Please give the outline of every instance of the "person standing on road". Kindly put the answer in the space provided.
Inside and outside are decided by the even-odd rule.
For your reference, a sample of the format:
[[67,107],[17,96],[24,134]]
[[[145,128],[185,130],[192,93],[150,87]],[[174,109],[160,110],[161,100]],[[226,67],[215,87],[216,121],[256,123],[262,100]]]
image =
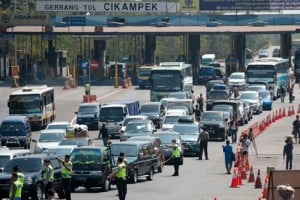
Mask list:
[[236,143],[237,139],[238,126],[238,122],[236,118],[237,117],[233,117],[233,118],[229,123],[229,130],[231,133],[232,143]]
[[19,181],[23,184],[24,184],[25,176],[21,171],[20,167],[17,165],[15,167],[14,165],[13,172],[14,174],[15,172],[18,176],[18,181]]
[[21,200],[22,196],[22,190],[23,184],[18,180],[18,176],[17,174],[13,172],[12,174],[11,181],[10,189],[9,194],[9,200]]
[[208,160],[208,152],[207,150],[208,146],[209,134],[206,129],[205,127],[204,127],[202,132],[199,134],[198,138],[197,143],[199,143],[200,149],[199,156],[198,160],[202,160],[202,155],[204,150],[205,155],[205,159]]
[[230,145],[230,141],[228,140],[227,139],[225,147],[223,144],[223,150],[225,157],[225,167],[227,171],[227,174],[231,174],[232,163],[234,159],[233,156],[234,155],[232,146]]
[[201,95],[197,98],[197,102],[199,106],[200,111],[203,112],[204,99],[202,93],[199,94]]
[[70,160],[70,155],[65,155],[65,157],[64,161],[60,159],[57,156],[57,160],[61,162],[63,165],[63,167],[61,173],[63,186],[65,194],[66,200],[71,200],[71,180],[72,168],[73,166],[71,161]]
[[51,188],[52,190],[53,185],[54,175],[54,170],[50,162],[50,159],[49,158],[45,158],[44,160],[45,170],[43,176],[44,191],[45,195],[45,199],[48,199],[48,192]]
[[284,101],[285,95],[285,89],[283,85],[280,85],[280,93],[281,103],[285,102]]
[[292,86],[288,88],[289,99],[289,103],[292,103],[293,99],[293,87]]
[[198,122],[200,122],[201,112],[200,108],[199,110],[199,105],[196,104],[196,106],[194,110],[195,120]]
[[295,143],[297,143],[297,138],[298,136],[298,141],[300,144],[300,124],[299,115],[296,115],[296,119],[294,120],[292,124],[293,126],[293,132],[292,132],[294,136],[295,140]]
[[283,160],[286,160],[286,170],[291,170],[292,168],[293,152],[293,144],[292,140],[290,140],[286,139],[285,142],[286,144],[284,145],[283,154]]
[[180,151],[177,144],[176,145],[176,141],[174,138],[172,141],[172,158],[174,161],[174,174],[171,176],[179,176],[179,172],[180,156]]
[[104,147],[105,146],[107,146],[108,138],[109,137],[108,132],[108,128],[107,128],[105,123],[103,123],[101,129],[99,131],[98,138],[102,137]]
[[110,179],[115,176],[116,178],[116,183],[118,191],[119,200],[125,200],[127,192],[127,188],[126,173],[126,165],[123,158],[121,157],[119,157],[117,161],[117,169],[108,176],[108,179]]
[[242,139],[240,141],[242,145],[242,151],[241,149],[242,155],[243,157],[247,156],[249,151],[249,147],[251,144],[250,138],[249,140],[247,133],[246,135],[245,133],[242,137]]

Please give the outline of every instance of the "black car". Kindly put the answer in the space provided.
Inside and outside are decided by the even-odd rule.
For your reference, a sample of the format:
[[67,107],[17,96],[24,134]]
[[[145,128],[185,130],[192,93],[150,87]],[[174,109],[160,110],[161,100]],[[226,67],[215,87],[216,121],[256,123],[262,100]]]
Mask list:
[[224,84],[224,81],[222,80],[211,80],[207,82],[205,88],[206,86],[206,92],[208,95],[208,93],[212,88],[215,84]]
[[207,130],[206,131],[209,133],[209,138],[211,139],[215,139],[220,138],[220,139],[225,141],[226,137],[225,130],[225,120],[224,115],[222,112],[216,111],[205,111],[202,115],[200,121],[200,127]]
[[176,132],[180,133],[184,149],[183,154],[184,152],[184,156],[198,156],[200,152],[200,147],[198,143],[197,142],[199,135],[202,130],[200,128],[198,123],[193,120],[194,119],[189,120],[185,118],[179,118],[178,122],[174,125],[173,130]]
[[4,169],[3,173],[0,174],[0,198],[8,198],[9,194],[11,179],[11,174],[15,166],[20,166],[21,170],[25,176],[24,184],[22,190],[22,199],[29,199],[29,198],[33,199],[40,200],[44,199],[44,185],[42,180],[44,171],[44,159],[46,158],[50,159],[51,164],[54,169],[54,176],[53,187],[57,193],[59,198],[61,199],[65,197],[62,185],[61,174],[62,165],[56,158],[54,155],[42,154],[32,154],[28,155],[17,157],[9,161],[6,165]]
[[159,139],[160,138],[162,150],[163,150],[164,156],[166,161],[165,161],[164,165],[173,165],[174,163],[174,159],[171,159],[172,155],[172,140],[175,140],[177,145],[178,145],[180,153],[180,163],[178,164],[182,165],[183,163],[183,149],[184,149],[182,140],[181,139],[180,133],[172,131],[161,131],[154,134],[155,137],[156,135]]
[[161,128],[166,109],[162,102],[148,102],[143,104],[142,104],[140,108],[140,114],[143,115],[148,116],[149,120],[150,118],[154,124],[156,128]]
[[117,160],[119,155],[120,155],[120,152],[124,152],[126,161],[127,161],[127,178],[131,183],[135,183],[137,182],[139,177],[143,176],[147,176],[147,180],[153,180],[153,176],[154,172],[157,167],[158,163],[158,159],[156,155],[156,153],[154,149],[154,146],[151,141],[136,141],[130,140],[132,141],[127,141],[115,143],[114,142],[111,146],[111,153],[114,158],[114,160]]
[[99,121],[100,109],[101,105],[98,103],[83,103],[81,104],[80,104],[77,112],[74,113],[77,115],[76,122],[78,124],[83,124],[87,125],[89,129],[99,130]]
[[88,189],[92,187],[101,187],[104,192],[110,190],[111,182],[107,177],[112,171],[112,166],[114,162],[111,156],[110,151],[107,147],[93,146],[82,146],[74,149],[71,154],[71,160],[73,164],[73,169],[71,185],[71,190],[74,191],[78,187],[83,186]]
[[208,81],[216,79],[216,71],[214,67],[212,66],[201,66],[199,70],[198,79],[198,84],[206,84]]
[[208,111],[212,109],[212,103],[217,100],[225,100],[230,98],[230,93],[228,91],[224,90],[213,90],[215,89],[211,90],[208,94],[207,100],[206,103],[206,110]]

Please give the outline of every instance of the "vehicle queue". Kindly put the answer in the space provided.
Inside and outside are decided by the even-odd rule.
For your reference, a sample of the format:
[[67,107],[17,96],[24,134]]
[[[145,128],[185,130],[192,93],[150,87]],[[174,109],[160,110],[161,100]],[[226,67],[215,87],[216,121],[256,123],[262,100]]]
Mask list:
[[[124,124],[117,124],[120,128],[120,137],[126,133],[130,133],[134,135],[130,140],[134,140],[134,137],[147,135],[156,137],[160,140],[145,143],[141,142],[128,142],[130,144],[141,145],[134,150],[133,146],[129,148],[125,145],[128,141],[112,144],[104,154],[106,146],[90,153],[86,150],[81,150],[76,147],[72,150],[71,159],[74,163],[74,167],[84,165],[95,165],[102,169],[102,165],[108,166],[108,172],[112,171],[115,164],[116,159],[120,152],[125,152],[128,167],[131,171],[128,175],[128,179],[135,183],[137,182],[139,176],[147,176],[147,180],[152,180],[154,172],[162,172],[163,166],[167,164],[172,164],[172,150],[173,146],[172,141],[175,140],[180,152],[180,164],[183,164],[183,157],[188,155],[195,156],[199,156],[199,146],[197,143],[197,139],[202,129],[207,130],[211,139],[219,139],[224,140],[231,135],[232,120],[238,119],[235,129],[251,120],[254,109],[259,108],[256,112],[260,114],[263,108],[263,101],[259,91],[253,91],[254,89],[250,87],[252,92],[244,98],[240,99],[243,93],[249,92],[238,91],[242,94],[232,99],[233,88],[240,84],[238,82],[227,86],[224,82],[212,87],[208,92],[207,99],[213,99],[211,110],[217,109],[223,106],[226,110],[216,113],[207,109],[201,113],[200,123],[195,122],[193,114],[190,111],[192,100],[191,91],[181,91],[187,95],[178,95],[178,91],[169,93],[169,96],[161,100],[159,110],[149,115],[147,119],[129,121],[124,130],[121,129]],[[83,182],[82,186],[89,188],[94,185],[86,176],[82,176],[77,180],[72,182],[76,183]],[[147,169],[140,169],[134,163],[140,159],[145,162],[150,161],[151,167]],[[107,178],[103,176],[103,182],[100,184],[105,192],[110,189],[110,185],[113,181],[109,182]],[[216,97],[211,96],[219,90],[226,93],[226,95],[220,95]],[[133,117],[127,113],[130,113],[129,108],[126,106],[121,109],[128,114],[128,118]],[[158,158],[157,150],[163,152],[163,158]],[[83,159],[74,158],[78,155],[88,157]],[[117,150],[114,149],[116,145],[122,145],[121,149]],[[100,172],[96,170],[95,172],[90,172],[89,176],[93,177],[95,173]],[[71,190],[74,191],[77,186],[71,184]],[[171,122],[166,120],[170,116],[174,117]],[[230,124],[229,130],[226,130],[226,123]],[[168,122],[169,124],[168,128],[164,128],[165,126]],[[61,128],[65,130],[67,135],[67,127]],[[44,188],[41,181],[39,187]],[[157,123],[158,117],[162,124]],[[91,171],[87,168],[82,171]],[[145,131],[150,127],[151,131]],[[38,191],[32,193],[38,195]],[[153,121],[155,118],[156,128]],[[97,161],[100,156],[101,162]],[[47,146],[43,150],[47,151]],[[192,106],[194,108],[196,101]],[[272,95],[270,98],[272,103]],[[139,124],[134,126],[137,122]],[[158,130],[160,127],[162,131]],[[74,176],[72,174],[72,181]]]

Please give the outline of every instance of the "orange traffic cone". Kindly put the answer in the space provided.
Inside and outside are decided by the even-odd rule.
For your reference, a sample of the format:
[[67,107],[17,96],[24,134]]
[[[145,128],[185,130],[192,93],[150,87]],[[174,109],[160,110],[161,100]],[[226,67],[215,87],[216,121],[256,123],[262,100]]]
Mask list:
[[217,197],[215,195],[214,200],[217,200]]
[[294,115],[295,114],[294,107],[292,104],[292,108],[291,115]]
[[261,188],[262,188],[262,185],[260,177],[260,168],[258,171],[257,177],[255,183],[255,187],[256,189]]
[[241,174],[242,168],[240,167],[242,166],[238,167],[237,175],[238,185],[243,185],[242,180]]
[[255,180],[254,175],[254,173],[252,165],[250,169],[250,173],[249,177],[248,182],[254,182],[254,178]]
[[250,169],[250,166],[248,156],[246,156],[246,161],[245,165],[247,173]]
[[237,176],[236,169],[234,169],[233,174],[232,181],[231,182],[231,186],[229,187],[237,188],[238,186],[238,181]]
[[291,110],[290,105],[288,111],[288,116],[291,116]]
[[247,179],[246,167],[244,165],[242,166],[241,177],[243,179]]
[[300,113],[300,104],[298,105],[298,109],[297,113]]
[[275,122],[275,115],[273,111],[272,118],[272,122]]
[[264,186],[262,194],[263,194],[262,198],[267,198],[268,188],[268,175],[266,175],[265,179]]

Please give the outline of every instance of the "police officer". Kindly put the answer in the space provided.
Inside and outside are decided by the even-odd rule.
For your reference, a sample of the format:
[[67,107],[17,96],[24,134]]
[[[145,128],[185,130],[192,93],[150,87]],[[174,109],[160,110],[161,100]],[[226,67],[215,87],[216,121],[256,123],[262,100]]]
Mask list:
[[88,95],[90,95],[90,84],[85,84],[84,86],[85,90],[85,94]]
[[48,199],[48,192],[51,188],[52,190],[53,185],[54,175],[54,170],[50,162],[50,159],[49,158],[45,158],[44,160],[45,170],[43,176],[43,180],[45,191],[44,190],[45,194],[45,198]]
[[114,175],[116,179],[116,183],[118,191],[119,200],[125,200],[127,192],[126,172],[126,164],[123,157],[119,157],[117,161],[117,169],[108,176],[108,179],[111,179]]
[[9,199],[12,200],[21,200],[22,194],[22,190],[23,184],[18,180],[18,176],[17,173],[13,172],[12,175],[11,179],[11,183],[9,195]]
[[18,175],[18,179],[23,185],[24,183],[24,181],[25,177],[23,173],[22,173],[20,168],[17,164],[15,167],[14,165],[13,172],[15,173]]
[[65,157],[64,161],[60,159],[57,156],[57,160],[61,162],[63,165],[63,167],[61,173],[63,186],[65,194],[66,200],[71,200],[71,180],[72,166],[73,166],[71,161],[70,160],[70,155],[65,155]]
[[172,149],[173,147],[172,154],[172,158],[174,161],[174,174],[171,176],[179,176],[179,171],[180,155],[180,151],[177,144],[176,145],[176,141],[174,138],[172,141]]

